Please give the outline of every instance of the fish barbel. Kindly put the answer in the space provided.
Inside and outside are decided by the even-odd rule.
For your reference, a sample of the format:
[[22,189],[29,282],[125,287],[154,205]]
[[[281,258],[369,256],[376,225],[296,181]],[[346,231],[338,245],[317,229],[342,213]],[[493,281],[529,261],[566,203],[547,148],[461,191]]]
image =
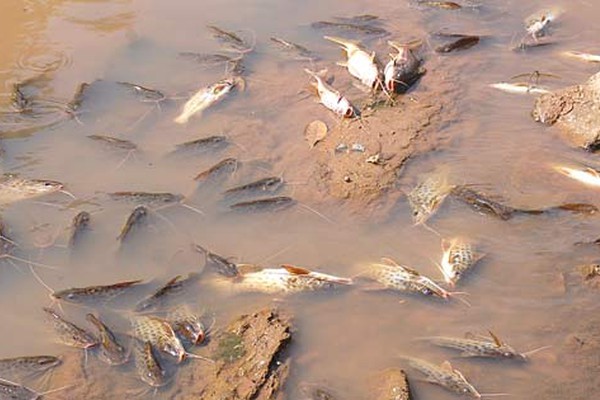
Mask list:
[[464,338],[446,337],[432,337],[422,338],[437,346],[459,350],[462,357],[478,357],[489,358],[510,359],[524,361],[528,359],[526,354],[520,353],[508,344],[503,342],[494,334],[490,330],[491,340],[480,340],[473,337]]
[[384,78],[385,88],[391,93],[397,92],[402,93],[406,91],[424,72],[420,68],[422,60],[415,55],[411,48],[414,44],[403,44],[392,41],[388,41],[388,45],[395,49],[398,53],[394,55],[390,54],[390,60],[386,65],[384,69]]
[[453,368],[449,361],[445,361],[440,365],[436,365],[420,359],[409,357],[402,357],[411,367],[425,375],[427,380],[431,383],[441,386],[455,393],[462,395],[467,395],[474,398],[482,398],[481,394],[467,380],[461,372]]
[[186,352],[183,346],[175,334],[171,326],[167,321],[157,317],[140,315],[132,318],[132,324],[135,336],[143,342],[149,342],[159,350],[176,358],[178,364],[186,358]]
[[66,320],[54,311],[51,309],[44,307],[43,310],[49,317],[55,331],[58,335],[60,341],[65,345],[85,349],[91,348],[98,345],[98,340],[88,332],[72,323]]
[[338,44],[345,50],[347,57],[347,62],[338,64],[347,67],[349,73],[360,80],[365,85],[372,89],[376,89],[382,83],[381,75],[375,57],[375,53],[369,54],[358,46],[357,43],[350,40],[332,36],[324,36],[325,39]]
[[165,372],[154,354],[152,344],[148,341],[142,341],[134,338],[133,350],[135,362],[136,370],[141,380],[150,386],[156,388],[164,386],[167,383],[165,379]]
[[435,174],[428,177],[423,181],[416,185],[407,195],[408,200],[412,210],[415,225],[424,224],[437,210],[453,187],[447,181],[447,177],[442,174]]
[[[283,265],[279,268],[262,268],[245,264],[238,264],[238,269],[241,271],[240,276],[233,279],[222,279],[217,282],[222,283],[229,283],[232,290],[242,292],[256,292],[272,294],[288,294],[325,289],[332,289],[336,284],[345,285],[353,285],[352,279],[344,278],[322,273],[311,271],[304,268],[288,265]],[[247,268],[250,272],[244,272]]]
[[454,286],[464,273],[477,263],[484,255],[475,252],[473,245],[469,242],[461,238],[455,238],[449,241],[443,240],[442,243],[443,254],[441,264],[441,270],[444,276],[444,279],[449,285]]
[[516,83],[500,82],[488,85],[491,87],[508,93],[515,94],[542,94],[551,93],[548,89],[534,85],[530,83]]
[[111,330],[97,317],[94,314],[88,313],[85,318],[96,327],[99,333],[100,355],[100,359],[110,365],[121,365],[128,361],[128,354],[126,349],[119,343]]
[[4,377],[10,376],[29,375],[45,372],[62,364],[62,362],[60,358],[54,356],[44,355],[39,356],[29,356],[1,359],[0,360],[0,375]]
[[167,318],[176,334],[184,338],[194,345],[198,345],[202,343],[206,336],[206,329],[199,316],[194,313],[190,308],[190,307],[184,304],[175,308],[172,312],[170,312]]
[[132,287],[142,282],[142,280],[135,280],[131,281],[126,281],[108,285],[97,285],[79,288],[71,288],[54,292],[50,296],[57,300],[61,300],[73,303],[80,303],[88,301],[95,301],[100,299],[105,300],[118,296]]
[[197,113],[200,113],[207,108],[221,100],[239,83],[239,78],[225,78],[207,87],[201,89],[184,104],[182,112],[173,121],[179,124],[186,124],[192,116]]
[[62,190],[65,186],[61,183],[56,181],[48,180],[32,179],[22,178],[14,174],[5,174],[0,177],[0,205],[4,205],[27,199],[33,198],[52,193]]
[[579,169],[563,166],[555,166],[554,169],[570,178],[578,181],[589,186],[600,187],[600,172],[592,168],[588,167],[584,169]]
[[357,111],[345,97],[326,83],[324,81],[317,73],[308,69],[304,71],[316,80],[316,84],[314,84],[317,90],[321,104],[335,113],[343,117],[349,118],[357,116]]

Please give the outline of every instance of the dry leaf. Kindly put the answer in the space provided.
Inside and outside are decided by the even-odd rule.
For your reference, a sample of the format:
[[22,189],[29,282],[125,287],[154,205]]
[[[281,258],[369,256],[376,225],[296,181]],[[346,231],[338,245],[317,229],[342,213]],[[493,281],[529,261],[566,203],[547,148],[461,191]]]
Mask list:
[[307,125],[305,129],[305,137],[309,144],[312,149],[315,145],[326,137],[328,130],[327,125],[322,121],[318,120],[314,120]]

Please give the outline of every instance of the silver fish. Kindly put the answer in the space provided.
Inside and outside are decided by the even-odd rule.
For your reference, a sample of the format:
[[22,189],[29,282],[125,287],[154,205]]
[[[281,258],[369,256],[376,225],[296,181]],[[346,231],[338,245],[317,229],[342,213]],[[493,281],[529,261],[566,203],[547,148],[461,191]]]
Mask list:
[[347,55],[347,61],[344,63],[339,63],[339,65],[347,67],[349,73],[360,80],[365,86],[374,89],[382,84],[381,74],[375,58],[375,53],[368,53],[359,47],[357,43],[350,40],[332,36],[325,36],[324,38],[342,46]]
[[240,83],[241,78],[235,77],[223,79],[207,87],[201,89],[185,103],[181,112],[173,121],[179,124],[186,124],[192,116],[199,113],[221,100],[234,88]]
[[455,238],[449,241],[443,240],[442,243],[442,248],[444,252],[442,257],[441,268],[445,281],[452,286],[454,286],[464,273],[476,264],[483,256],[483,254],[478,254],[471,243],[461,238]]
[[540,11],[526,18],[525,23],[526,30],[529,35],[535,40],[546,35],[548,26],[553,22],[561,15],[563,11],[559,8],[551,9]]
[[319,95],[320,101],[324,106],[340,116],[348,118],[354,117],[358,115],[357,111],[348,100],[337,91],[330,86],[316,73],[308,69],[304,71],[316,80],[315,86]]
[[62,190],[65,186],[61,183],[56,181],[49,180],[29,179],[20,177],[14,174],[5,174],[0,177],[0,205],[4,205],[27,199],[33,198],[52,193]]
[[509,345],[503,342],[494,334],[490,331],[491,340],[481,340],[474,337],[463,338],[447,337],[429,337],[424,339],[438,346],[457,350],[461,352],[461,356],[466,357],[477,357],[490,358],[509,359],[523,361],[527,361],[527,355],[519,352]]
[[517,94],[543,94],[550,93],[550,90],[530,83],[523,83],[521,82],[517,83],[499,82],[488,85],[491,87],[508,93]]

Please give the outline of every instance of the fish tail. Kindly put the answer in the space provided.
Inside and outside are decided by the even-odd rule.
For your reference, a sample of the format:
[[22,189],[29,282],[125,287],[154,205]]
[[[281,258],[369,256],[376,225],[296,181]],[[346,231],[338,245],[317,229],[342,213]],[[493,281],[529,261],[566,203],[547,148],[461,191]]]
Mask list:
[[174,122],[180,124],[186,124],[189,120],[189,116],[185,114],[182,114],[180,115],[174,119]]

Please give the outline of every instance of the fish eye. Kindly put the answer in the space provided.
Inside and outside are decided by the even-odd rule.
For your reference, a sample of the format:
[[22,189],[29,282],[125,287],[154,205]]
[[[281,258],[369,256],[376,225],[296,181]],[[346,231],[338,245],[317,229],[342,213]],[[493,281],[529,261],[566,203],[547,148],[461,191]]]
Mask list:
[[354,111],[350,106],[346,111],[344,115],[346,117],[352,117],[354,115]]

